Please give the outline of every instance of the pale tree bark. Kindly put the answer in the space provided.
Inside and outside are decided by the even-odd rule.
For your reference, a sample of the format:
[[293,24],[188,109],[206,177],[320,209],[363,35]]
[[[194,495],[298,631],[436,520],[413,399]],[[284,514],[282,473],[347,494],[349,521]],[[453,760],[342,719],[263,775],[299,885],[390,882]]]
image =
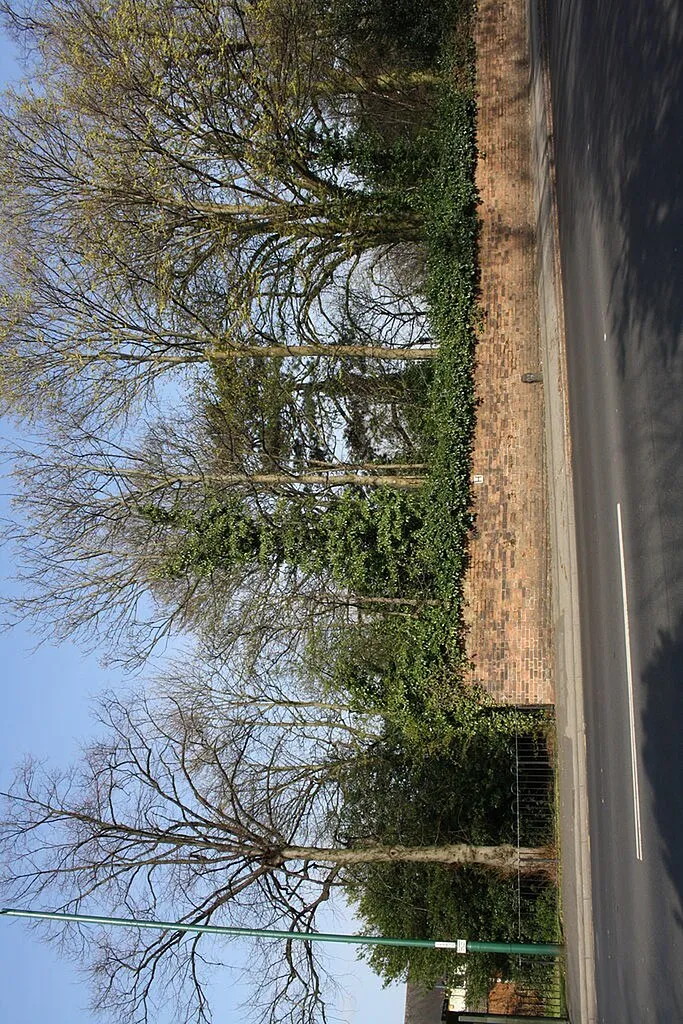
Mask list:
[[258,344],[238,346],[226,341],[226,347],[207,348],[202,354],[192,350],[186,355],[120,353],[103,351],[81,356],[84,364],[102,362],[110,363],[127,362],[152,363],[173,366],[198,363],[228,361],[249,358],[256,359],[313,358],[326,359],[356,358],[399,361],[420,361],[434,359],[438,354],[438,347],[426,345],[411,347],[332,343],[313,345],[262,345]]
[[[421,476],[389,475],[382,471],[391,467],[381,463],[352,465],[347,464],[331,465],[324,473],[317,469],[304,469],[278,473],[221,473],[211,472],[195,474],[172,472],[163,473],[132,467],[125,470],[108,470],[100,466],[86,463],[76,467],[82,473],[97,473],[103,477],[121,481],[127,478],[142,481],[150,486],[160,485],[171,487],[178,485],[214,484],[230,488],[242,487],[279,489],[292,487],[298,484],[327,488],[355,486],[382,487],[412,490],[422,487],[425,479]],[[401,469],[424,469],[424,464],[400,464]]]
[[330,863],[343,867],[371,864],[409,863],[436,864],[451,867],[479,866],[507,875],[519,873],[523,875],[537,875],[544,870],[544,862],[550,863],[552,852],[547,848],[536,847],[531,848],[508,845],[488,846],[477,846],[469,844],[451,844],[446,843],[436,846],[414,846],[370,844],[357,848],[285,847],[273,853],[284,865],[288,860]]

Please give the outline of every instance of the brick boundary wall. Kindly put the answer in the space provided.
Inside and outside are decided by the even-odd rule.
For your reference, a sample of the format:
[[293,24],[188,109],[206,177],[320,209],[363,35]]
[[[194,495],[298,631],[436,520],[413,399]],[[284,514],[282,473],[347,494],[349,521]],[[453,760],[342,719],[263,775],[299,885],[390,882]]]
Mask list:
[[481,683],[500,703],[545,704],[554,703],[551,663],[549,548],[543,430],[543,384],[522,382],[522,374],[541,372],[535,269],[535,227],[530,163],[531,155],[529,86],[526,11],[524,0],[480,0],[474,28],[477,61],[478,148],[477,183],[482,203],[480,245],[482,327],[478,343],[475,379],[478,403],[473,460],[475,531],[471,545],[471,561],[465,585],[467,641],[471,680]]

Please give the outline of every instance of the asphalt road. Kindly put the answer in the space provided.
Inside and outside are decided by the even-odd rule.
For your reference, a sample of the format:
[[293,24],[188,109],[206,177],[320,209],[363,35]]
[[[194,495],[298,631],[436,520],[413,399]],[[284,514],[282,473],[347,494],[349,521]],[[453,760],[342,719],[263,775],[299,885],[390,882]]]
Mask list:
[[568,353],[569,393],[574,464],[589,787],[597,984],[599,1020],[612,1024],[678,1024],[683,1021],[683,74],[683,4],[675,0],[547,0],[560,234]]

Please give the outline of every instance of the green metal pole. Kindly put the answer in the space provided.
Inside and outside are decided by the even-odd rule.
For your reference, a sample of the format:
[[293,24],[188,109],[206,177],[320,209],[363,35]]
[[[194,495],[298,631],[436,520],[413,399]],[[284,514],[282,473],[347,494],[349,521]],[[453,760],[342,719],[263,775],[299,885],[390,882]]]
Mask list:
[[0,914],[13,917],[113,926],[122,926],[188,932],[319,942],[349,943],[359,945],[377,945],[450,950],[463,954],[478,951],[503,952],[523,955],[560,956],[563,951],[563,946],[546,944],[537,945],[529,944],[473,942],[466,940],[449,941],[382,937],[314,932],[294,932],[281,930],[212,925],[190,924],[175,922],[133,919],[62,912],[37,911],[12,908],[2,908]]
[[562,1024],[567,1022],[567,1018],[548,1017],[512,1016],[508,1014],[499,1014],[477,1013],[460,1012],[456,1014],[457,1024]]
[[564,949],[562,945],[550,943],[542,944],[509,943],[499,942],[467,941],[467,953],[476,952],[503,953],[518,955],[534,955],[555,957],[563,955]]

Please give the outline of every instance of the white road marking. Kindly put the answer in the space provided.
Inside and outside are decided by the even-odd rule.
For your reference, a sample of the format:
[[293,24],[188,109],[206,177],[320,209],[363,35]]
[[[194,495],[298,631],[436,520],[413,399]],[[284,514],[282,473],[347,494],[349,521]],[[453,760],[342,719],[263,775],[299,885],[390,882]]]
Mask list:
[[643,859],[640,811],[640,802],[638,772],[636,738],[630,634],[626,579],[621,504],[617,503],[617,515],[623,606],[623,611],[629,710],[631,752],[636,854],[638,861]]

